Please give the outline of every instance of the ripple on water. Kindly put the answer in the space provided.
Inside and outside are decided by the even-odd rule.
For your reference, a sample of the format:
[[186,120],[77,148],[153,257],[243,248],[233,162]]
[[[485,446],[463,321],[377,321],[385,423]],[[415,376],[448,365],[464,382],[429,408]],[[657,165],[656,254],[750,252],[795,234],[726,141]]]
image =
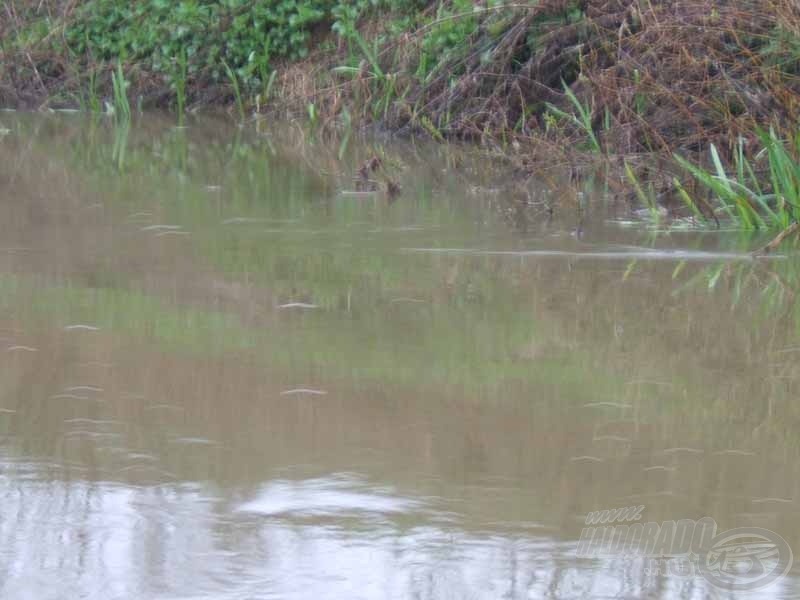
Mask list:
[[[749,253],[723,252],[712,252],[689,250],[671,250],[640,248],[618,251],[581,251],[547,250],[542,249],[516,251],[512,250],[494,250],[467,248],[408,247],[400,249],[404,252],[417,253],[486,256],[498,256],[552,258],[620,260],[628,261],[633,259],[642,260],[691,261],[707,262],[724,260],[731,261],[752,261],[756,259]],[[774,255],[770,259],[782,259],[786,256]]]
[[384,488],[377,490],[369,487],[361,480],[347,476],[334,476],[294,481],[288,480],[274,480],[263,486],[257,497],[238,506],[236,510],[243,513],[254,513],[267,516],[335,516],[369,514],[401,514],[417,511],[425,508],[422,501],[391,494]]

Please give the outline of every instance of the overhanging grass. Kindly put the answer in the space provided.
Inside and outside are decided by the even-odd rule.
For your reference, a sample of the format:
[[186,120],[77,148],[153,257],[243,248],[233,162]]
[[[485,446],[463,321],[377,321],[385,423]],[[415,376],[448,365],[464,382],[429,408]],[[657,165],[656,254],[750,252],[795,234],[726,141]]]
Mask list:
[[[679,155],[675,156],[676,162],[712,194],[719,206],[715,210],[724,218],[742,229],[755,230],[785,229],[800,220],[800,132],[789,142],[779,138],[772,127],[768,132],[759,129],[757,138],[761,145],[753,160],[748,159],[741,137],[734,153],[733,168],[726,170],[715,145],[710,145],[711,169],[704,168]],[[679,193],[695,215],[702,215],[701,202],[690,196],[684,188],[679,185]]]

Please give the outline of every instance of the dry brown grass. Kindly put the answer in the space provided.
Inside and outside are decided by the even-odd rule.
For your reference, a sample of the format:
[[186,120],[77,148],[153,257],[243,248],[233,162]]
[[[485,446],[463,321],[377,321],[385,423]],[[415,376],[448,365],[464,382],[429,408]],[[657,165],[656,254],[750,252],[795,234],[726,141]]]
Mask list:
[[[795,0],[585,0],[585,19],[569,25],[559,20],[570,4],[567,0],[548,0],[531,7],[505,9],[515,14],[501,34],[491,30],[499,14],[487,10],[477,31],[469,41],[470,51],[439,64],[429,78],[421,83],[414,74],[428,26],[387,43],[380,56],[382,69],[393,79],[399,94],[384,117],[391,130],[428,131],[423,121],[433,124],[444,136],[492,141],[513,139],[525,146],[529,158],[568,158],[585,133],[568,125],[547,127],[547,102],[571,111],[562,86],[564,81],[587,106],[593,106],[594,128],[606,155],[633,157],[640,154],[700,153],[713,141],[720,149],[731,148],[739,137],[751,138],[756,127],[772,124],[789,133],[800,120],[800,58],[774,44],[779,30],[800,40],[800,7]],[[368,118],[370,105],[381,95],[367,63],[358,77],[345,81],[328,75],[338,57],[327,56],[284,72],[283,99],[292,104],[293,98],[335,112],[347,107],[351,113]]]

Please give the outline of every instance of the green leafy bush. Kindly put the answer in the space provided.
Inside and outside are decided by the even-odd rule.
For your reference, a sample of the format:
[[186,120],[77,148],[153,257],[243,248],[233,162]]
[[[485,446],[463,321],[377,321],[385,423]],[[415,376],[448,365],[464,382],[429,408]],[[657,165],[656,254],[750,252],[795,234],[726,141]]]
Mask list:
[[429,29],[423,39],[417,72],[417,76],[423,79],[441,63],[443,58],[447,59],[452,58],[454,53],[466,53],[469,49],[468,40],[476,31],[478,27],[478,20],[474,12],[475,6],[472,0],[454,0],[449,4],[440,4],[433,21],[425,27]]
[[318,27],[343,30],[352,25],[367,9],[380,7],[392,9],[413,8],[418,3],[395,0],[231,0],[142,0],[135,2],[119,0],[90,0],[82,5],[65,31],[66,42],[73,52],[96,61],[135,61],[150,70],[170,76],[174,73],[179,58],[186,56],[188,76],[200,76],[218,82],[227,80],[228,74],[222,64],[227,64],[245,86],[254,88],[265,85],[270,73],[270,60],[274,58],[301,58],[307,53],[312,32]]
[[170,0],[145,0],[133,3],[116,0],[93,0],[83,5],[77,17],[66,30],[66,38],[71,50],[96,60],[109,61],[119,59],[137,61],[153,71],[168,74],[173,72],[176,59],[185,53],[189,74],[206,76],[215,81],[226,79],[223,62],[230,65],[246,85],[261,85],[272,57],[299,58],[306,53],[311,30],[317,25],[330,20],[334,0],[263,0],[254,2],[246,0],[183,0],[177,3]]

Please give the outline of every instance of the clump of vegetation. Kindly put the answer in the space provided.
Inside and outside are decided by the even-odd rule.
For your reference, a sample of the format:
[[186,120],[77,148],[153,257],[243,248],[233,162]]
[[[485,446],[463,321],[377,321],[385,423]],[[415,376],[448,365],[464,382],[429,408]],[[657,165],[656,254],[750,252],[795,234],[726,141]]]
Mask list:
[[[187,0],[177,3],[162,0],[85,0],[79,2],[51,1],[6,11],[13,16],[3,28],[3,58],[12,65],[0,75],[16,92],[59,92],[84,74],[120,61],[130,66],[134,88],[155,103],[175,102],[178,96],[219,101],[214,90],[225,89],[224,97],[232,101],[230,69],[246,99],[254,99],[271,81],[279,87],[282,100],[303,112],[313,103],[324,121],[347,112],[381,119],[390,127],[465,138],[535,138],[560,144],[566,137],[583,138],[594,153],[629,154],[648,152],[703,151],[711,143],[732,150],[740,135],[754,137],[756,125],[767,126],[774,119],[780,132],[800,121],[800,9],[793,0],[747,0],[735,3],[706,0],[688,0],[684,2],[625,0],[470,1],[332,0]],[[304,83],[290,82],[299,75],[286,65],[303,59]],[[9,61],[20,48],[25,55]]]
[[[789,228],[795,229],[800,221],[800,132],[789,145],[778,137],[772,128],[769,132],[759,131],[760,149],[756,154],[753,162],[748,158],[744,146],[744,140],[740,139],[733,157],[733,170],[727,171],[723,164],[718,150],[712,143],[710,152],[713,170],[707,170],[679,156],[675,157],[677,162],[717,199],[719,206],[716,211],[741,228],[749,230],[780,229],[785,231]],[[697,214],[701,214],[697,202],[681,186],[680,193],[685,201]]]
[[168,0],[145,0],[133,3],[116,0],[92,0],[79,6],[66,26],[63,39],[69,50],[79,56],[105,62],[122,59],[136,63],[149,72],[171,76],[181,55],[187,56],[189,74],[211,83],[220,83],[226,79],[223,64],[233,65],[239,78],[253,86],[265,83],[272,57],[300,58],[307,52],[309,38],[314,27],[330,18],[331,1],[278,0],[255,2],[244,0],[230,0],[214,2],[188,1],[175,3]]
[[[646,185],[627,192],[634,199],[646,187],[653,206],[670,198],[709,217],[720,211],[698,198],[689,180],[714,192],[723,215],[733,215],[746,227],[778,226],[787,219],[772,219],[776,181],[768,170],[758,168],[778,139],[791,139],[800,121],[800,7],[795,0],[535,0],[257,0],[144,0],[133,3],[116,0],[43,0],[37,3],[5,0],[7,18],[0,26],[0,102],[41,106],[81,101],[86,106],[99,106],[97,95],[111,96],[109,73],[121,63],[138,105],[175,106],[181,116],[189,104],[226,102],[235,106],[240,123],[252,111],[284,110],[311,120],[317,128],[376,121],[397,132],[428,134],[436,139],[471,139],[502,149],[517,166],[528,171],[556,164],[581,165],[601,157],[617,180],[646,180]],[[723,173],[737,173],[736,182],[749,190],[747,203],[722,198],[722,188],[741,189],[722,182]]]
[[135,69],[138,75],[133,85],[157,105],[173,100],[182,111],[187,92],[214,101],[219,99],[214,92],[231,83],[231,71],[243,92],[254,94],[264,90],[271,79],[276,61],[302,59],[313,45],[332,50],[330,31],[347,27],[341,23],[356,18],[368,9],[414,8],[415,3],[396,0],[193,0],[144,0],[132,3],[121,0],[85,0],[81,2],[44,1],[37,3],[4,2],[5,13],[10,17],[0,28],[0,56],[10,61],[11,67],[0,72],[0,79],[10,81],[9,89],[0,90],[0,99],[13,94],[23,103],[29,96],[57,94],[81,85],[82,76],[120,62]]

